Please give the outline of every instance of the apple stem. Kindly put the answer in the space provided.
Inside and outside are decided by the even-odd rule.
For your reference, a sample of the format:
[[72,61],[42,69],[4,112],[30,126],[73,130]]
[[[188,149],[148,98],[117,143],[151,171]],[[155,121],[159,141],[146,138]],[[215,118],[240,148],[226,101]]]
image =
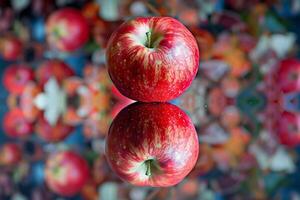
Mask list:
[[149,48],[151,48],[151,31],[147,31],[149,32],[146,32],[147,40],[146,46]]
[[152,160],[148,160],[144,163],[146,164],[146,169],[147,167],[145,175],[147,176],[151,176],[152,175],[151,172],[151,164]]

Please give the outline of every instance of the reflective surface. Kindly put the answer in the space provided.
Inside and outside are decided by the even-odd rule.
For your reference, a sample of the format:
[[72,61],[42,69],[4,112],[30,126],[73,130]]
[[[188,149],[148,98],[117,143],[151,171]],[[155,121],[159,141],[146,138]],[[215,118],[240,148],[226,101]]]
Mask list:
[[[36,200],[55,199],[60,196],[52,192],[44,182],[44,168],[47,158],[54,152],[67,149],[79,153],[89,164],[90,178],[78,194],[71,197],[60,197],[64,199],[135,199],[205,199],[209,200],[230,199],[300,199],[299,168],[300,120],[300,68],[299,35],[300,5],[298,0],[284,1],[265,1],[261,3],[255,0],[169,1],[121,1],[115,0],[81,1],[0,1],[0,74],[2,80],[0,86],[0,117],[2,121],[0,136],[0,199],[15,199],[19,197]],[[119,111],[133,102],[119,93],[110,80],[105,60],[105,50],[109,36],[126,19],[142,15],[169,15],[175,17],[187,26],[197,40],[200,52],[199,71],[190,88],[178,98],[171,101],[187,113],[195,125],[199,139],[199,158],[192,172],[178,185],[168,188],[136,187],[122,181],[112,172],[105,158],[105,137],[112,121]],[[61,52],[47,42],[45,24],[48,16],[61,8],[70,6],[78,9],[87,20],[90,28],[90,39],[80,48],[71,52]]]

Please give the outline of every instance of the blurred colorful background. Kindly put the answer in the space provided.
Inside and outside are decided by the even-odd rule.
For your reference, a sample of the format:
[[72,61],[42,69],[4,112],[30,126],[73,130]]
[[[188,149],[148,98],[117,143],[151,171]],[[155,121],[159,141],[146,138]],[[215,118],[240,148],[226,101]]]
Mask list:
[[[300,0],[133,0],[0,0],[0,74],[2,80],[0,86],[0,118],[1,122],[0,139],[0,200],[50,200],[54,199],[113,200],[151,200],[197,200],[300,200],[300,194],[300,53],[299,49],[300,29]],[[112,172],[107,163],[104,155],[105,137],[111,122],[118,112],[133,101],[121,95],[111,82],[106,69],[105,50],[109,36],[123,21],[138,16],[153,16],[173,16],[187,26],[197,40],[201,57],[198,74],[191,87],[180,97],[171,102],[187,112],[192,119],[198,132],[200,147],[200,153],[196,166],[184,181],[172,188],[158,188],[136,187],[122,181]],[[78,194],[71,197],[62,197],[52,192],[45,183],[44,165],[51,153],[67,149],[77,153],[88,162],[90,174],[87,182]],[[88,39],[77,47],[67,51],[54,45],[53,41],[47,33],[47,18],[56,11],[67,7],[76,9],[88,23]]]

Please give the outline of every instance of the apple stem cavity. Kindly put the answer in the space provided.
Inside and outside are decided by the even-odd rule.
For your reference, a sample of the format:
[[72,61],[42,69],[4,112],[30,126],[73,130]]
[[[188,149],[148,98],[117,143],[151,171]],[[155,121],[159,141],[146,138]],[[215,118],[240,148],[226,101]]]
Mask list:
[[146,32],[146,36],[147,38],[146,43],[146,47],[151,48],[152,48],[151,45],[151,31],[147,31],[149,32]]
[[151,172],[151,168],[152,160],[149,160],[145,161],[146,168],[146,172],[145,175],[149,177],[152,175]]

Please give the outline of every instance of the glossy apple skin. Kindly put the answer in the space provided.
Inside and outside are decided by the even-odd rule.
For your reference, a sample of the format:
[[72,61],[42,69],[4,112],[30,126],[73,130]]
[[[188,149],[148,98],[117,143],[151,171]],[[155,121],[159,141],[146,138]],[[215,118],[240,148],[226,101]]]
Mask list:
[[281,90],[282,91],[285,93],[287,93],[295,91],[300,90],[300,61],[296,59],[285,59],[280,62],[278,72],[277,71],[278,79],[278,83]]
[[[182,94],[190,85],[197,72],[199,63],[199,50],[195,39],[188,29],[178,21],[169,17],[140,17],[122,24],[112,35],[109,40],[106,54],[109,74],[114,84],[123,95],[134,100],[145,102],[164,102],[175,98]],[[153,44],[153,48],[146,47],[146,33],[151,31],[151,40]]]
[[33,131],[33,127],[31,123],[26,120],[22,112],[19,108],[13,108],[15,109],[11,110],[5,114],[3,121],[3,128],[5,133],[9,136],[13,138],[19,137],[22,138],[29,136],[32,132]]
[[14,165],[19,163],[22,157],[21,147],[14,143],[7,143],[3,145],[0,151],[0,165]]
[[[199,146],[197,133],[191,120],[183,111],[176,106],[168,103],[142,103],[138,102],[130,105],[122,110],[113,121],[108,134],[106,142],[106,155],[108,162],[115,173],[122,179],[138,186],[168,187],[179,183],[193,168],[198,158]],[[159,167],[152,167],[152,175],[146,176],[146,168],[145,161],[153,158],[153,162]]]
[[45,117],[40,117],[36,123],[35,126],[35,131],[39,136],[41,138],[48,142],[58,142],[64,140],[74,129],[74,127],[65,124],[60,120],[55,124],[57,125],[52,126],[43,118]]
[[71,52],[76,50],[82,47],[87,41],[89,37],[89,28],[87,20],[83,16],[80,11],[72,8],[63,8],[51,14],[47,21],[46,25],[46,29],[47,39],[48,43],[61,51]]
[[14,61],[21,57],[23,46],[22,42],[17,38],[15,37],[6,37],[1,40],[0,41],[0,53],[5,60],[10,61]]
[[23,64],[14,64],[16,65],[11,65],[6,68],[3,75],[3,84],[6,89],[11,93],[19,95],[23,92],[24,89],[26,84],[31,81],[34,80],[34,73],[32,69],[28,66]]
[[68,77],[75,75],[75,73],[73,69],[62,61],[58,60],[48,60],[41,64],[40,66],[36,71],[36,78],[40,85],[43,86],[51,77],[55,77],[58,82],[58,83],[62,84],[63,80]]
[[60,195],[65,196],[72,196],[78,193],[82,189],[84,185],[87,181],[89,177],[89,168],[86,160],[84,160],[81,156],[74,152],[68,150],[66,151],[61,151],[51,155],[46,162],[45,173],[45,179],[48,186],[52,191]]

